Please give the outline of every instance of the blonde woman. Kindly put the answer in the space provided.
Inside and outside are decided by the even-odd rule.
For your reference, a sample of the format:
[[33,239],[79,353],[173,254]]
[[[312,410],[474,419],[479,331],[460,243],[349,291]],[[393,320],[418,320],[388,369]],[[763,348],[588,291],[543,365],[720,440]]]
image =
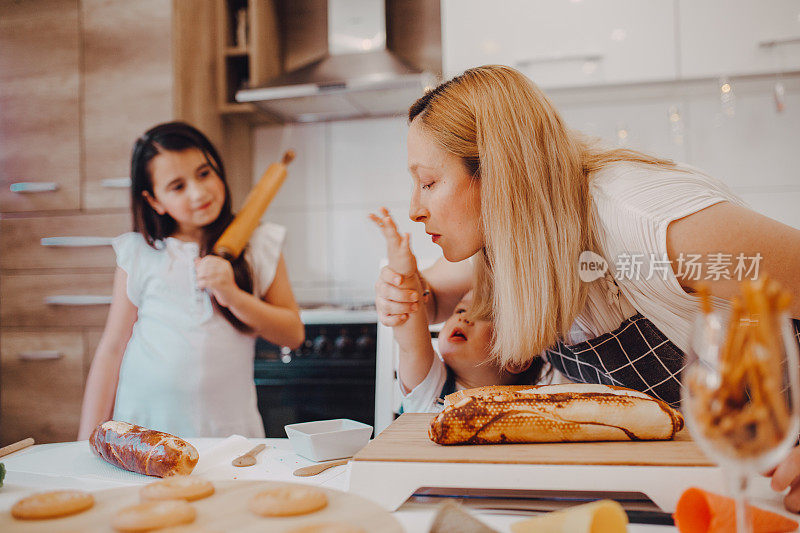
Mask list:
[[[384,267],[376,284],[376,305],[383,324],[394,327],[407,321],[421,298],[433,322],[449,315],[458,299],[475,283],[472,316],[495,321],[492,353],[499,365],[522,364],[541,355],[572,381],[614,384],[644,391],[675,405],[680,401],[679,378],[698,300],[693,294],[702,282],[710,287],[714,306],[725,311],[743,278],[767,272],[795,295],[790,312],[800,319],[800,231],[751,211],[719,181],[692,168],[629,150],[604,149],[568,130],[556,109],[539,89],[519,72],[504,66],[486,66],[469,70],[421,97],[409,110],[408,162],[414,186],[409,216],[422,224],[442,250],[445,259],[411,280]],[[793,486],[784,503],[792,511],[800,508],[800,453],[796,450],[774,473],[772,484],[777,491]],[[611,269],[580,270],[579,261],[609,264]],[[794,322],[800,339],[800,321]]]

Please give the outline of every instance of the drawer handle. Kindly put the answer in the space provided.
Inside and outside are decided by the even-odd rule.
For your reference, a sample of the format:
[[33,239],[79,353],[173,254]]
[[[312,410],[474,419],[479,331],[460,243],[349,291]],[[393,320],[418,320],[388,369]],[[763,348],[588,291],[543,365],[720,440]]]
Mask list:
[[593,53],[575,53],[571,54],[556,54],[529,58],[520,60],[515,63],[518,68],[524,68],[532,65],[546,63],[554,63],[580,61],[587,62],[596,62],[601,60],[605,57],[603,54]]
[[80,236],[66,236],[64,237],[47,237],[40,239],[41,246],[62,247],[88,247],[111,246],[112,237]]
[[56,295],[45,297],[45,302],[47,305],[58,306],[81,306],[104,305],[112,304],[112,296],[98,295]]
[[22,352],[18,353],[18,359],[28,361],[39,360],[54,360],[59,359],[63,357],[63,353],[56,350],[42,350],[36,351]]
[[16,193],[26,193],[47,192],[59,190],[59,184],[55,182],[18,182],[10,184],[10,191]]
[[130,188],[131,184],[131,179],[128,177],[120,177],[118,178],[113,178],[103,179],[101,182],[101,186],[105,188],[118,189]]
[[800,44],[800,37],[793,37],[791,38],[787,38],[781,39],[760,41],[757,45],[761,48],[773,48],[777,46],[795,44]]

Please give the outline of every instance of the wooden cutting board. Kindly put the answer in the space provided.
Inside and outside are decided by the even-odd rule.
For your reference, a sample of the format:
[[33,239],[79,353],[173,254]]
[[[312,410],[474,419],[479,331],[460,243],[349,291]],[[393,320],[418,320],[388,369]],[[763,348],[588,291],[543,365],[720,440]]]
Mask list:
[[553,464],[669,466],[715,466],[693,441],[686,430],[682,431],[671,441],[556,443],[442,446],[432,442],[427,435],[433,415],[422,413],[405,413],[375,439],[354,456],[354,461],[388,461],[456,463]]
[[[402,533],[403,529],[394,517],[376,504],[361,497],[339,491],[319,487],[327,493],[329,503],[327,507],[317,512],[302,516],[279,518],[268,518],[257,516],[246,508],[251,497],[260,491],[288,483],[257,481],[214,481],[216,491],[213,496],[190,503],[198,510],[194,525],[203,527],[203,531],[222,533],[229,532],[285,532],[300,526],[329,521],[344,522],[361,528],[366,532],[377,531],[391,533]],[[113,517],[119,509],[139,503],[139,492],[141,485],[94,492],[95,504],[89,511],[68,517],[37,521],[22,521],[14,519],[8,510],[0,513],[0,531],[48,533],[55,532],[114,532],[110,524]]]

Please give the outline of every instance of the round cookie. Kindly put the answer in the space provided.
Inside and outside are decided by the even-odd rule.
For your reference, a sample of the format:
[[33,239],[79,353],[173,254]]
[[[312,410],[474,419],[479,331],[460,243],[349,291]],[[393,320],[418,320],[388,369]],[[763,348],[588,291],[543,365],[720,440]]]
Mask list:
[[61,490],[34,494],[17,501],[11,509],[11,513],[14,518],[26,520],[31,519],[47,519],[75,514],[91,508],[94,504],[94,498],[90,493],[77,490]]
[[214,485],[209,481],[197,477],[181,476],[172,476],[149,484],[143,487],[140,491],[140,496],[142,501],[165,500],[179,499],[189,501],[194,501],[210,496],[215,493]]
[[249,503],[249,509],[256,514],[263,516],[290,516],[306,514],[319,510],[327,506],[328,500],[325,492],[315,487],[293,485],[295,486],[283,486],[263,491],[252,497]]
[[113,519],[112,526],[115,530],[122,532],[135,532],[146,531],[191,523],[196,519],[196,512],[193,506],[184,500],[165,500],[163,501],[152,501],[128,507],[119,511]]
[[341,522],[326,522],[320,523],[311,524],[292,529],[286,533],[367,533],[362,528]]

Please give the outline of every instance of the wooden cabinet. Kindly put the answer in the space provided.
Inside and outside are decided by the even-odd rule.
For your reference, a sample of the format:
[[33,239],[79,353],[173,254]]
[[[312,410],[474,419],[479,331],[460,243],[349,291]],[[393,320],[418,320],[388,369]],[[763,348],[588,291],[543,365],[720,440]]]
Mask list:
[[0,2],[0,123],[0,212],[13,212],[47,210],[74,210],[80,207],[80,139],[79,116],[80,80],[79,56],[79,12],[77,0],[32,0],[24,2]]
[[5,331],[0,338],[0,418],[2,422],[2,433],[0,437],[5,444],[33,436],[38,443],[76,440],[84,383],[84,365],[85,351],[83,336],[77,332],[55,332],[47,330],[31,330],[27,331]]
[[85,164],[83,203],[85,209],[129,208],[129,189],[126,180],[129,176],[131,151],[134,141],[150,127],[173,119],[173,76],[171,16],[172,2],[165,0],[82,0],[81,5],[83,52],[83,156]]

